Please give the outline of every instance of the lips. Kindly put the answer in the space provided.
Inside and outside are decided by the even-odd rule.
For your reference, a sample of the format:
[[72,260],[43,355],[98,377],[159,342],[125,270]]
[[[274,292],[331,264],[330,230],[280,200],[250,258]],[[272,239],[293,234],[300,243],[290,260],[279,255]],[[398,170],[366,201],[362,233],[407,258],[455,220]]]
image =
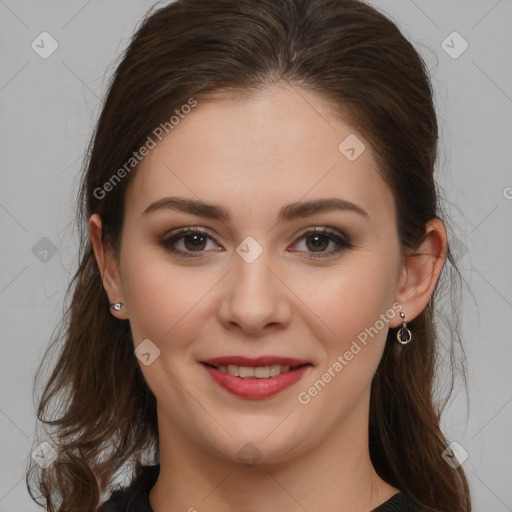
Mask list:
[[251,367],[262,367],[276,365],[295,367],[297,367],[308,364],[312,364],[309,361],[292,358],[277,356],[263,356],[256,358],[250,358],[242,356],[223,356],[202,361],[200,362],[213,366],[218,367],[222,365],[233,365]]
[[[312,365],[309,361],[277,356],[264,356],[256,358],[249,358],[242,356],[226,356],[204,360],[201,363],[214,382],[227,391],[236,396],[247,399],[264,399],[269,398],[283,391],[298,382]],[[265,372],[264,376],[256,376],[260,371]],[[269,367],[278,372],[269,372]],[[255,367],[253,378],[251,371]],[[233,368],[236,373],[233,375]]]

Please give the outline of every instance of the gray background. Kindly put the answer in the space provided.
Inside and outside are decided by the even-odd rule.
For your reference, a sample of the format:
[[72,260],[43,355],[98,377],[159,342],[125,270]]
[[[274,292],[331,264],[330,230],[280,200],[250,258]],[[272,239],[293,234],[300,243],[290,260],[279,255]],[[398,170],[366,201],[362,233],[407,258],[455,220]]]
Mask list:
[[[0,142],[1,146],[0,203],[1,250],[0,281],[1,368],[0,373],[0,512],[41,510],[30,500],[24,484],[24,470],[32,449],[35,424],[32,385],[34,372],[61,314],[64,291],[74,264],[76,242],[71,225],[79,168],[114,61],[126,45],[137,23],[151,4],[142,0],[30,0],[0,0],[0,48],[2,65],[0,75]],[[512,242],[512,58],[512,0],[477,0],[379,0],[372,3],[391,16],[418,48],[432,72],[442,137],[438,181],[450,203],[447,210],[455,230],[450,235],[456,246],[458,262],[474,296],[464,296],[462,332],[469,361],[470,405],[469,417],[460,385],[442,418],[446,438],[459,443],[470,455],[463,465],[471,481],[476,511],[492,512],[512,511],[511,431],[512,417]],[[30,46],[43,30],[49,32],[59,45],[53,54],[44,60]],[[457,58],[450,57],[440,44],[455,30],[470,44],[467,50]],[[453,52],[461,49],[461,41],[448,39]]]

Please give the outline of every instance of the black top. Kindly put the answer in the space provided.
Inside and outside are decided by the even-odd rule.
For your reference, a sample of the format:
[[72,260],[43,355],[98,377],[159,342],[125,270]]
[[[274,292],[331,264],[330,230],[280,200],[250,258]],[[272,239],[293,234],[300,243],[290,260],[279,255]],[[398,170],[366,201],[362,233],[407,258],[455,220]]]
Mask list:
[[[149,493],[158,478],[160,467],[158,464],[151,466],[144,466],[144,469],[140,476],[136,479],[125,489],[114,491],[109,499],[99,507],[98,512],[153,512],[149,500]],[[420,512],[420,508],[418,508],[406,494],[399,492],[382,504],[369,512]]]

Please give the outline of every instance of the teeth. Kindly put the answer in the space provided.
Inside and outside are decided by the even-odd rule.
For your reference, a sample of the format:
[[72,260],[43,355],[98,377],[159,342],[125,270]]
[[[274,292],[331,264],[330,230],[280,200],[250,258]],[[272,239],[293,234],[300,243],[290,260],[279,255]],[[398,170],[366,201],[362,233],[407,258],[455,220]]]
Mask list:
[[254,368],[252,367],[248,367],[240,366],[238,370],[238,376],[244,378],[250,378],[254,377]]
[[239,366],[235,365],[228,365],[226,371],[226,366],[221,366],[220,369],[222,371],[227,372],[234,376],[239,376]]
[[226,372],[231,375],[243,378],[257,378],[264,379],[277,376],[290,370],[290,366],[273,365],[264,367],[249,367],[234,365],[220,365],[217,369],[222,372]]

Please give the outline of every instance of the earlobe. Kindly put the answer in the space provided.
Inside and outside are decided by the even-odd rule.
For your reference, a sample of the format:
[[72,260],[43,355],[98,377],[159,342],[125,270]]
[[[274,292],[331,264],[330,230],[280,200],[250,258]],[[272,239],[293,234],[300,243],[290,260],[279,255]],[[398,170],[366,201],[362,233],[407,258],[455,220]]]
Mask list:
[[446,229],[443,222],[438,219],[432,219],[427,223],[425,239],[417,250],[406,256],[396,299],[401,305],[409,321],[419,315],[428,304],[445,263],[447,251],[447,238]]
[[[109,298],[109,303],[114,304],[123,303],[122,285],[117,261],[111,250],[105,243],[102,234],[102,218],[97,214],[93,214],[89,220],[89,233],[96,260],[102,280],[103,286]],[[126,307],[118,309],[110,307],[110,310],[116,318],[123,319],[127,318],[126,313]]]

